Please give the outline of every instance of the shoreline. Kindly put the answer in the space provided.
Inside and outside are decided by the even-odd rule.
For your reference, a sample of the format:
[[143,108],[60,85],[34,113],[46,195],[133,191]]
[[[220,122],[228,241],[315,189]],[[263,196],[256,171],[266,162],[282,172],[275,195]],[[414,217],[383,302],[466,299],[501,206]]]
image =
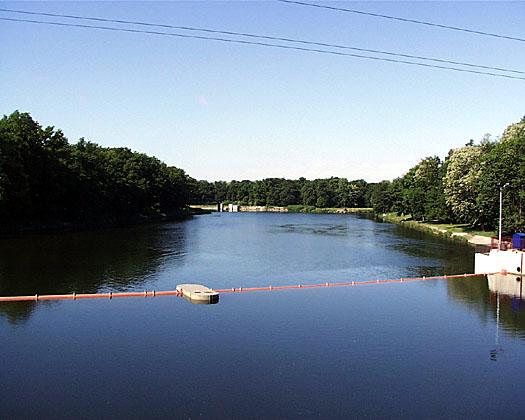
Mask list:
[[425,232],[447,239],[454,241],[466,243],[473,247],[481,247],[490,248],[492,240],[490,236],[485,236],[463,231],[455,231],[445,228],[446,225],[442,224],[435,224],[422,222],[409,219],[408,216],[397,216],[394,212],[381,215],[376,215],[377,219],[380,219],[384,222],[397,224],[416,230]]
[[[434,224],[411,220],[409,216],[398,216],[394,213],[388,213],[381,215],[373,212],[373,208],[317,208],[312,206],[296,205],[291,205],[286,207],[272,206],[247,206],[239,205],[236,212],[277,212],[296,213],[319,214],[373,214],[375,219],[385,222],[397,224],[406,227],[431,234],[452,241],[466,243],[473,247],[479,247],[485,249],[491,248],[491,237],[467,232],[459,225]],[[195,209],[199,208],[206,211],[217,212],[217,205],[190,205],[190,207]]]
[[[275,206],[247,206],[239,205],[234,212],[267,213],[293,213],[316,214],[360,214],[373,215],[375,220],[400,225],[405,227],[434,235],[449,240],[466,243],[473,247],[482,247],[486,249],[490,248],[492,240],[490,236],[485,236],[466,232],[458,225],[435,224],[412,220],[409,216],[399,216],[394,213],[388,213],[381,215],[373,212],[373,208],[318,208],[313,206],[293,205],[285,207]],[[43,233],[61,233],[127,227],[156,223],[184,220],[196,215],[210,214],[217,211],[217,205],[198,205],[192,204],[185,208],[170,214],[142,215],[115,220],[76,222],[29,222],[13,223],[8,227],[0,226],[0,239],[9,237]]]
[[0,226],[0,239],[11,237],[16,237],[34,234],[63,233],[73,232],[90,231],[123,227],[129,227],[149,224],[184,220],[196,215],[212,213],[205,209],[187,207],[168,214],[140,215],[118,219],[111,219],[96,221],[71,222],[69,221],[55,221],[39,222],[35,221],[27,222],[12,222],[9,227],[5,226]]
[[[344,208],[319,208],[312,206],[297,205],[281,206],[259,206],[237,205],[235,212],[262,212],[295,213],[327,214],[373,214],[373,208],[352,208],[348,207]],[[189,208],[198,209],[211,212],[218,212],[217,205],[201,204],[203,205],[192,204]],[[224,212],[229,212],[226,204],[224,207]]]

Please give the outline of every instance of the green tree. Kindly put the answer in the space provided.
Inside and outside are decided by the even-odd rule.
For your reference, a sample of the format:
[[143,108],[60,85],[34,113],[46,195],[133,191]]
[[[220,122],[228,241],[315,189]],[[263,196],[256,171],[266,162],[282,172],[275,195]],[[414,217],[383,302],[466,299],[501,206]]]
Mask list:
[[435,156],[425,158],[407,172],[400,181],[401,191],[401,202],[392,207],[400,206],[397,211],[401,210],[401,213],[411,214],[414,219],[419,220],[441,220],[445,217],[442,178],[442,165],[439,157]]
[[372,188],[370,200],[372,207],[376,213],[384,213],[392,211],[393,209],[392,183],[385,180],[373,185]]
[[123,148],[104,148],[80,138],[77,144],[71,145],[61,131],[51,127],[43,128],[27,113],[15,112],[0,119],[0,214],[3,222],[13,221],[26,223],[30,222],[115,221],[131,218],[155,216],[176,211],[184,207],[188,201],[187,177],[181,169],[168,167],[158,159]]
[[498,225],[499,211],[499,187],[507,183],[509,187],[504,189],[504,210],[503,227],[506,232],[525,231],[525,116],[521,121],[508,127],[503,134],[500,141],[488,147],[486,152],[483,156],[480,164],[482,170],[477,182],[476,187],[479,193],[476,198],[476,208],[479,220],[478,224],[483,228],[493,229]]

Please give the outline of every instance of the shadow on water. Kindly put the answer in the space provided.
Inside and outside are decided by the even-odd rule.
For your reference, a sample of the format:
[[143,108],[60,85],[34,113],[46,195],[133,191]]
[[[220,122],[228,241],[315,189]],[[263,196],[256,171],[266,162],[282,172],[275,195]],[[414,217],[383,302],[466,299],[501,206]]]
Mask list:
[[525,339],[525,293],[523,283],[525,276],[505,275],[496,275],[494,276],[481,276],[476,278],[472,278],[467,281],[449,281],[447,284],[447,291],[449,296],[463,306],[468,306],[476,312],[484,323],[497,320],[501,325],[504,331],[509,335]]
[[9,323],[15,325],[22,324],[29,319],[35,308],[35,303],[31,302],[4,302],[0,307],[0,315],[6,318]]
[[[465,243],[457,242],[452,242],[451,240],[437,237],[429,233],[416,230],[399,225],[393,225],[392,229],[388,231],[382,231],[380,234],[388,236],[388,241],[384,241],[384,246],[388,247],[408,256],[414,257],[419,261],[423,262],[427,261],[432,263],[427,265],[423,264],[412,267],[416,275],[427,276],[450,274],[455,274],[472,273],[474,269],[474,251],[472,247]],[[385,225],[379,222],[379,226]]]
[[317,215],[303,215],[302,220],[295,223],[282,224],[273,226],[272,233],[277,234],[293,234],[309,236],[325,237],[334,237],[345,238],[352,243],[353,248],[349,247],[345,248],[342,242],[334,243],[334,252],[350,252],[357,254],[364,249],[368,250],[365,254],[383,264],[390,257],[399,258],[398,263],[400,267],[406,267],[409,276],[430,276],[448,274],[460,274],[473,272],[474,258],[474,249],[465,243],[455,242],[427,233],[395,224],[382,222],[369,215],[326,215],[320,223]]
[[[498,320],[505,332],[525,340],[525,295],[516,291],[523,292],[523,276],[500,276],[496,279],[481,276],[464,280],[451,280],[447,282],[448,295],[455,301],[467,307],[476,312],[482,321],[486,323]],[[395,249],[405,255],[416,257],[421,261],[432,261],[435,265],[420,265],[411,267],[420,276],[427,276],[447,274],[460,274],[464,272],[473,272],[474,248],[460,242],[453,242],[444,238],[438,238],[431,234],[395,224],[390,231],[380,227],[391,224],[379,222],[377,235],[386,235],[390,237],[385,246]]]
[[[517,287],[523,287],[523,277],[509,276],[500,276],[496,279],[482,276],[478,278],[472,278],[468,280],[452,280],[447,282],[448,295],[463,306],[467,306],[478,314],[481,320],[486,323],[497,319],[497,296],[499,295],[499,321],[504,331],[513,336],[525,338],[525,303],[523,294],[516,294]],[[394,237],[391,246],[402,253],[423,259],[427,258],[437,259],[443,266],[419,266],[413,268],[421,275],[462,274],[465,270],[465,261],[472,261],[472,268],[469,272],[473,272],[474,249],[468,245],[458,242],[452,244],[450,240],[442,238],[437,238],[433,235],[396,224],[393,230]]]
[[[186,237],[186,226],[184,222],[179,222],[83,232],[46,235],[34,235],[0,240],[0,295],[26,295],[60,293],[92,293],[109,290],[115,291],[138,290],[147,280],[158,272],[166,260],[171,264],[180,264],[185,257]],[[0,305],[0,313],[6,316],[11,322],[22,321],[30,316],[34,306],[30,301]]]
[[348,225],[344,224],[317,223],[315,224],[287,224],[279,225],[277,229],[278,232],[292,233],[309,234],[319,235],[334,236],[347,236],[349,229]]
[[[459,274],[473,271],[474,250],[467,245],[437,238],[430,234],[387,223],[377,223],[365,217],[334,215],[320,217],[316,215],[291,216],[267,215],[260,217],[246,215],[240,218],[219,218],[211,216],[198,222],[182,222],[56,235],[36,235],[0,240],[0,295],[28,295],[54,293],[142,290],[145,284],[155,284],[156,279],[166,271],[173,273],[175,268],[185,266],[193,273],[203,271],[202,262],[206,261],[211,270],[222,270],[221,264],[226,264],[225,272],[230,275],[233,266],[263,275],[268,271],[256,265],[272,261],[279,272],[295,264],[301,269],[305,264],[332,275],[336,269],[353,274],[352,269],[361,270],[374,278],[382,269],[385,275],[429,276],[447,274]],[[485,321],[495,319],[495,300],[486,279],[447,281],[448,294],[454,300],[472,309]],[[501,299],[500,317],[504,328],[525,337],[524,304],[517,305],[515,298]],[[25,322],[36,307],[33,302],[0,304],[0,313],[11,323]],[[236,232],[228,247],[217,250],[213,243],[222,241],[232,233]],[[237,264],[235,251],[241,253],[257,245],[247,259]],[[253,226],[258,223],[269,229],[270,235],[264,236],[265,229],[253,230]],[[281,246],[276,252],[266,255],[277,243]],[[214,263],[214,258],[220,260],[220,264]],[[186,258],[186,253],[191,253],[191,258]]]

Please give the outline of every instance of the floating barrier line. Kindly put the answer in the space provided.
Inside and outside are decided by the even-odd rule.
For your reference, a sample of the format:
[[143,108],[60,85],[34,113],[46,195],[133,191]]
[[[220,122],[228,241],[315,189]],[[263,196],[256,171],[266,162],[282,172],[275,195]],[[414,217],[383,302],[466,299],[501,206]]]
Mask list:
[[0,302],[19,301],[33,301],[56,300],[69,300],[92,299],[108,299],[130,297],[145,297],[168,296],[182,296],[182,292],[178,291],[154,291],[132,292],[119,292],[97,293],[86,293],[82,294],[80,293],[64,294],[42,295],[37,294],[28,296],[10,296],[0,297]]
[[[304,289],[323,288],[353,286],[394,283],[405,283],[419,281],[425,281],[443,279],[450,279],[476,277],[499,273],[485,273],[481,274],[464,274],[406,278],[379,280],[357,281],[311,284],[284,285],[278,286],[271,285],[263,287],[244,287],[213,290],[218,293],[241,293],[261,291],[276,291],[281,290]],[[119,292],[97,293],[82,293],[39,295],[38,294],[26,296],[8,296],[0,297],[0,302],[31,301],[66,300],[97,299],[109,299],[131,297],[141,297],[172,296],[183,297],[183,292],[178,290],[168,291],[145,291],[141,292]]]
[[217,289],[216,292],[221,293],[240,293],[262,291],[291,290],[289,289],[303,289],[322,288],[367,285],[393,283],[400,283],[444,279],[450,279],[476,277],[498,273],[471,274],[444,275],[440,276],[436,276],[393,279],[359,281],[339,282],[329,283],[307,284],[289,285],[277,286],[271,285],[263,287],[246,287],[223,289]]

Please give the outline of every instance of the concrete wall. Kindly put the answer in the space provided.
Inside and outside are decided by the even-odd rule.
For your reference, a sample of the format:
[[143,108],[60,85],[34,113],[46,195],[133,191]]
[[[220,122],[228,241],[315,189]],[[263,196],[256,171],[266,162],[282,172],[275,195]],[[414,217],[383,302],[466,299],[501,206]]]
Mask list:
[[493,250],[492,249],[489,254],[475,253],[475,274],[492,273],[506,271],[509,273],[522,274],[525,260],[525,252],[515,250],[505,251]]
[[269,207],[263,206],[246,206],[242,205],[244,206],[239,206],[239,211],[242,212],[288,212],[288,210],[286,207],[282,207],[270,206]]

